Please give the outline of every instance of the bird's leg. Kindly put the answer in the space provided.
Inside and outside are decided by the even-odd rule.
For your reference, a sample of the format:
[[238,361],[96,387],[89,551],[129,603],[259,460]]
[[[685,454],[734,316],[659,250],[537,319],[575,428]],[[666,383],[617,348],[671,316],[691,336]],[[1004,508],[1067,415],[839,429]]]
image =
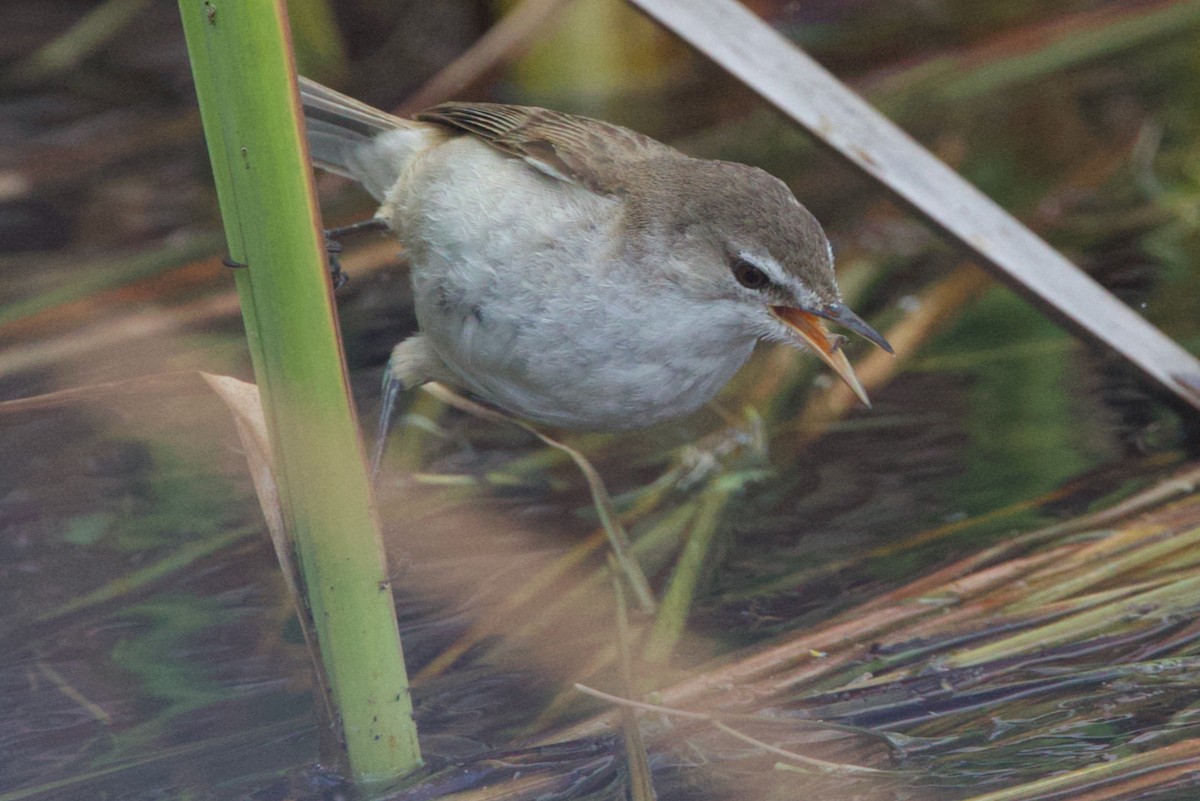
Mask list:
[[402,380],[398,378],[392,368],[392,361],[390,359],[383,376],[380,413],[371,462],[371,473],[372,483],[376,481],[386,449],[398,399],[406,388]]
[[346,226],[324,230],[325,245],[329,259],[330,275],[334,290],[338,289],[348,281],[347,275],[343,272],[340,263],[340,255],[343,249],[340,239],[346,236],[369,230],[387,230],[387,223],[383,219],[376,217]]
[[394,347],[383,374],[380,414],[371,464],[372,481],[376,479],[382,464],[400,395],[406,391],[433,381],[440,381],[454,385],[458,382],[424,335],[418,334],[402,341]]
[[371,230],[386,230],[388,226],[387,222],[383,219],[378,217],[374,217],[369,219],[360,221],[349,225],[331,229],[328,229],[324,232],[327,239],[337,240],[345,236]]

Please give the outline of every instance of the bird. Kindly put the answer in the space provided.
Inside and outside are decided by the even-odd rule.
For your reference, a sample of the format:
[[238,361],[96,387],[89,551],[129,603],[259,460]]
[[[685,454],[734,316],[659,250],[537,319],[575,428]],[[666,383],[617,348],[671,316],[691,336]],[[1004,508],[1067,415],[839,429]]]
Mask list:
[[406,118],[394,116],[303,77],[300,90],[312,163],[359,182],[381,204],[368,226],[389,229],[400,241],[409,257],[418,331],[395,346],[384,375],[384,399],[374,463],[377,469],[398,395],[433,380],[460,390],[525,421],[571,430],[616,432],[645,427],[690,413],[708,402],[737,372],[761,340],[785,342],[823,359],[867,407],[870,402],[842,349],[846,338],[829,332],[823,321],[844,327],[891,353],[888,341],[844,304],[836,282],[832,247],[821,225],[780,179],[742,163],[696,158],[635,131],[608,122],[537,107],[475,102],[446,102]]

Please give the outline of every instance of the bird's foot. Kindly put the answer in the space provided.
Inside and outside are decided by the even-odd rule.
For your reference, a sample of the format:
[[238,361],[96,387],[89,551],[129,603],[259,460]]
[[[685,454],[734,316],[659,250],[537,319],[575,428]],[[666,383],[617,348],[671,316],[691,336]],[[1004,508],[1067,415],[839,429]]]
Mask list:
[[327,254],[329,268],[330,278],[334,291],[340,289],[348,280],[348,276],[342,269],[340,262],[340,255],[343,249],[341,243],[333,240],[329,238],[329,232],[326,232],[325,247]]
[[382,384],[382,398],[377,435],[372,460],[372,477],[376,477],[382,464],[389,435],[399,403],[400,396],[405,392],[433,381],[440,381],[456,384],[453,375],[445,365],[425,336],[418,334],[403,340],[394,347],[384,372]]
[[716,474],[742,473],[764,463],[767,455],[767,439],[764,431],[762,418],[753,409],[747,409],[744,420],[719,429],[682,448],[679,454],[677,485],[683,490],[702,484]]
[[345,284],[348,279],[347,274],[341,269],[340,258],[343,248],[340,240],[346,236],[370,230],[386,230],[387,222],[379,218],[372,218],[351,225],[330,229],[324,231],[325,246],[328,257],[330,277],[335,291]]
[[393,368],[393,363],[390,359],[383,376],[380,413],[371,461],[371,477],[372,483],[376,482],[386,450],[391,428],[393,424],[399,398],[406,389],[404,382],[397,375]]

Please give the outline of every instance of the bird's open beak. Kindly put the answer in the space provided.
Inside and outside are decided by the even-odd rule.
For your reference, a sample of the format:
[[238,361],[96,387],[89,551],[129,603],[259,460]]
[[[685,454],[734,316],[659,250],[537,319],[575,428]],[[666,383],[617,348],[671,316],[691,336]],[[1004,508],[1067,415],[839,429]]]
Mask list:
[[867,395],[840,346],[842,339],[831,337],[823,324],[821,318],[829,319],[861,335],[889,353],[894,352],[887,340],[841,303],[834,303],[816,311],[782,306],[770,306],[771,313],[803,339],[818,356],[846,383],[865,406],[871,405]]

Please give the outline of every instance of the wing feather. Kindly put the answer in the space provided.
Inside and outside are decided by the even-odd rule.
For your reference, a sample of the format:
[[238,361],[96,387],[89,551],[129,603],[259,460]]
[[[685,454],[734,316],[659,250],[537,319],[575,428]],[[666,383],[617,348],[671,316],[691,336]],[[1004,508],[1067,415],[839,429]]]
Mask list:
[[415,119],[438,124],[472,135],[500,151],[522,159],[538,170],[557,179],[581,184],[603,194],[619,194],[629,172],[638,161],[651,158],[673,157],[684,158],[683,154],[657,141],[628,129],[602,121],[540,108],[500,104],[452,102],[439,105],[417,114]]

